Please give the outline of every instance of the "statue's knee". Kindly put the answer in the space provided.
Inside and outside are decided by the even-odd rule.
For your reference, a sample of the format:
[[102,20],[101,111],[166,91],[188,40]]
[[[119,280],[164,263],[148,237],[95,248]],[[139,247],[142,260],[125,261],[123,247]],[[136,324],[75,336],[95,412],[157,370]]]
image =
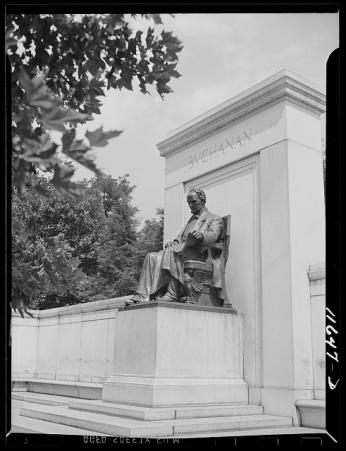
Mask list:
[[193,275],[191,271],[188,271],[184,273],[183,276],[184,283],[187,284],[191,282],[192,281],[192,277]]
[[152,262],[156,261],[157,256],[157,252],[151,252],[146,255],[146,260],[150,260],[148,261]]

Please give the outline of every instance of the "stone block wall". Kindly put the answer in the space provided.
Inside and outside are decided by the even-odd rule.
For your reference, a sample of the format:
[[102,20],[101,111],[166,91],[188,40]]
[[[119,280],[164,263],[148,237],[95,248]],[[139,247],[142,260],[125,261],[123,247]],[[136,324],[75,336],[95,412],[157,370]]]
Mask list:
[[12,379],[38,379],[98,383],[103,383],[111,373],[113,363],[115,319],[119,306],[123,306],[127,297],[123,297],[40,311],[31,311],[35,318],[22,318],[18,315],[13,314],[11,328],[12,366]]
[[325,318],[326,307],[325,292],[325,268],[324,264],[318,264],[314,265],[311,265],[308,272],[310,282],[311,304],[311,319],[312,341],[314,392],[314,399],[321,400],[325,400]]

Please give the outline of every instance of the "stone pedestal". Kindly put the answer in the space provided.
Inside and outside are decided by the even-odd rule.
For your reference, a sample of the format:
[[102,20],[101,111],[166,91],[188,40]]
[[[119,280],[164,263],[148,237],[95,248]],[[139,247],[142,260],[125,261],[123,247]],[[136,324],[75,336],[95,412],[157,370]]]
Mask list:
[[151,407],[182,405],[197,405],[231,403],[248,403],[248,388],[243,379],[242,317],[231,310],[220,308],[189,305],[170,302],[150,302],[119,309],[115,326],[115,349],[113,374],[104,385],[102,397],[103,401]]

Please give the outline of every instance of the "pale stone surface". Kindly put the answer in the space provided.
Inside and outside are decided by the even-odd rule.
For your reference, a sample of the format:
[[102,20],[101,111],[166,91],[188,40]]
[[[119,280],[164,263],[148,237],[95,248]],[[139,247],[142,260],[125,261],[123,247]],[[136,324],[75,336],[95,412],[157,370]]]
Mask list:
[[242,323],[240,315],[213,308],[187,307],[183,304],[154,302],[119,311],[116,323],[114,366],[114,372],[104,385],[102,401],[139,405],[151,407],[158,406],[238,402],[243,403],[248,401],[247,386],[243,380]]
[[99,414],[72,410],[64,407],[38,406],[40,407],[21,407],[20,414],[27,417],[34,418],[51,422],[90,430],[116,436],[142,437],[151,436],[163,436],[172,435],[173,431],[172,424],[166,424],[161,421],[149,422],[144,422],[139,420],[108,416]]
[[60,380],[75,381],[76,379],[76,374],[79,374],[81,355],[81,314],[76,314],[73,319],[69,314],[60,318],[58,326],[58,336],[56,337],[57,349],[56,374],[56,379]]
[[52,396],[48,396],[44,394],[38,393],[19,393],[13,392],[12,394],[12,398],[13,400],[17,400],[35,403],[41,404],[52,405],[60,406],[65,405],[67,406],[69,402],[68,397],[58,396],[60,397]]
[[[57,434],[64,435],[99,435],[101,434],[87,429],[77,428],[69,426],[32,418],[21,416],[19,415],[21,407],[30,407],[30,404],[26,401],[21,401],[13,399],[11,405],[11,427],[10,434],[15,433]],[[49,396],[46,400],[47,405],[51,400]]]
[[71,435],[85,435],[106,436],[109,434],[102,434],[97,432],[84,429],[80,428],[77,428],[60,424],[48,422],[43,420],[39,420],[27,417],[19,416],[15,416],[12,429],[11,429],[10,433],[40,434],[44,434]]
[[174,436],[188,433],[241,430],[244,429],[274,427],[288,427],[292,425],[292,419],[287,417],[283,417],[268,415],[245,415],[225,417],[191,418],[147,421],[132,419],[109,415],[76,410],[64,407],[56,407],[39,405],[37,406],[25,406],[21,407],[20,412],[22,416],[64,425],[91,430],[115,436],[142,437],[159,437]]
[[253,428],[271,427],[275,426],[282,427],[287,427],[292,426],[292,419],[287,417],[282,417],[267,415],[254,415],[248,416],[244,415],[244,416],[225,418],[192,419],[174,420],[174,434],[189,433],[202,432],[206,431],[237,430]]
[[294,426],[299,426],[299,418],[297,414],[297,410],[294,402],[298,399],[312,399],[313,395],[313,390],[305,390],[293,389],[290,387],[278,387],[270,386],[262,388],[262,404],[264,408],[264,414],[273,415],[286,415],[292,417]]
[[38,327],[37,348],[37,359],[35,377],[46,379],[55,379],[57,371],[58,334],[58,324],[56,318],[48,318],[40,323],[40,327]]
[[[158,144],[161,155],[166,158],[166,190],[165,213],[170,220],[165,223],[165,238],[170,240],[186,219],[186,208],[182,214],[177,196],[183,205],[187,188],[194,185],[205,190],[209,204],[217,214],[232,214],[230,259],[225,273],[231,301],[244,316],[244,377],[249,386],[249,402],[262,403],[272,413],[287,412],[298,423],[294,402],[297,397],[312,398],[314,387],[313,337],[312,326],[320,336],[324,333],[320,312],[311,323],[310,287],[307,272],[311,264],[324,261],[325,232],[324,227],[324,205],[320,114],[325,111],[325,96],[308,82],[286,71],[282,71],[176,130],[164,141]],[[245,235],[249,244],[237,247]],[[241,205],[253,206],[246,210]],[[220,206],[228,207],[226,212]]]
[[305,427],[312,427],[316,428],[325,429],[326,425],[326,405],[325,401],[317,400],[297,400],[296,405],[300,413],[301,425]]
[[16,385],[25,382],[25,387],[28,392],[56,395],[74,397],[88,399],[101,399],[102,384],[93,383],[75,382],[39,379],[26,379],[22,381],[17,379],[14,384],[14,391],[16,391]]
[[[83,422],[83,416],[77,421],[78,427],[67,426],[68,420],[68,412],[72,409],[63,408],[59,408],[59,413],[64,413],[65,421],[60,423],[56,422],[50,422],[34,418],[38,415],[30,413],[31,417],[22,416],[18,415],[22,407],[29,407],[31,412],[36,409],[40,410],[40,417],[47,419],[39,405],[34,407],[32,404],[24,401],[12,400],[12,425],[11,432],[46,433],[54,434],[95,435],[108,435],[91,429],[92,423],[88,422],[88,429],[82,428]],[[242,415],[237,419],[244,420],[244,415],[249,415],[249,420],[244,421],[247,426],[255,419],[254,415],[259,416],[258,406],[222,406],[196,407],[191,408],[189,407],[174,409],[150,409],[128,406],[123,406],[97,401],[83,401],[74,399],[70,402],[70,406],[83,404],[87,406],[91,409],[93,405],[99,407],[103,405],[111,406],[114,408],[126,409],[128,411],[132,410],[131,414],[141,412],[152,411],[156,412],[173,410],[175,413],[183,411],[187,416],[192,410],[198,415],[213,417],[218,417],[220,412],[226,413],[226,408],[230,417],[233,417],[233,427],[236,423],[236,415]],[[208,431],[177,433],[174,429],[174,422],[173,427],[174,435],[164,435],[164,437],[200,437],[223,436],[264,435],[321,433],[322,431],[317,429],[297,427],[271,427],[264,427],[264,422],[257,422],[257,426],[261,423],[261,428],[251,429],[240,429],[216,430],[215,423],[215,418],[212,422],[212,431]],[[40,395],[41,398],[45,398],[47,404],[51,401],[59,401],[60,397],[48,395]],[[107,422],[109,415],[102,415],[105,424]],[[60,421],[61,417],[59,415],[53,418],[56,421]],[[224,423],[220,422],[220,428],[223,429]],[[196,428],[196,422],[192,421],[193,427]],[[209,414],[205,411],[210,409]],[[196,415],[191,417],[196,419]]]
[[161,155],[167,157],[196,141],[201,141],[221,129],[225,128],[231,124],[235,124],[241,121],[255,113],[266,110],[273,105],[281,103],[283,100],[287,100],[312,112],[319,115],[325,111],[326,98],[324,94],[320,92],[319,88],[314,85],[310,82],[286,70],[282,70],[242,92],[223,103],[210,110],[169,133],[169,137],[157,145]]
[[325,269],[323,264],[310,268],[309,274],[311,294],[311,317],[312,339],[313,376],[314,380],[314,398],[320,400],[325,400],[326,394],[326,380],[325,367],[326,351],[325,334],[320,332],[325,329],[325,309],[326,305],[325,294]]
[[[235,438],[245,436],[256,436],[260,437],[274,435],[272,436],[287,435],[297,435],[302,436],[308,434],[320,434],[325,432],[320,429],[304,427],[298,427],[294,426],[290,427],[267,427],[252,429],[239,430],[235,430],[221,431],[223,432],[216,431],[204,433],[201,432],[197,433],[193,433],[182,435],[176,435],[175,438],[181,438],[185,437],[192,438],[215,437],[233,437]],[[279,442],[280,445],[280,439]]]
[[33,377],[35,373],[36,369],[37,340],[38,320],[31,318],[22,319],[19,315],[13,317],[11,324],[11,348],[12,352],[11,359],[12,379],[15,377]]
[[[292,412],[292,401],[298,397],[312,398],[314,385],[313,375],[310,288],[307,273],[310,263],[324,259],[324,215],[322,169],[322,157],[318,151],[289,141],[285,146],[281,144],[281,151],[274,154],[274,150],[261,154],[262,181],[262,242],[263,332],[263,384],[265,388],[262,399],[266,399],[267,408],[278,414],[276,393],[287,390],[287,406]],[[319,316],[314,333],[323,337],[323,317]],[[281,339],[273,341],[273,333]],[[273,396],[267,394],[272,388]]]
[[172,408],[150,408],[139,406],[135,406],[124,404],[117,404],[109,402],[99,401],[91,403],[89,401],[81,400],[76,401],[72,401],[68,404],[70,408],[76,410],[80,410],[111,415],[150,421],[155,420],[170,419],[174,419],[176,411]]
[[[245,350],[244,357],[244,377],[250,388],[259,386],[260,355],[259,351],[260,335],[259,283],[258,266],[258,245],[259,241],[258,216],[258,197],[256,192],[258,183],[258,157],[254,156],[249,159],[237,163],[229,167],[223,168],[194,180],[185,184],[186,192],[193,185],[200,187],[206,192],[208,204],[213,205],[213,211],[221,216],[231,213],[231,241],[229,258],[226,267],[226,287],[230,300],[239,313],[243,314],[244,322],[244,330],[243,337]],[[256,392],[249,400],[254,403],[260,402]],[[188,209],[184,208],[184,219],[187,220],[189,216]]]
[[32,311],[36,319],[27,318],[23,319],[14,314],[12,320],[12,379],[33,378],[76,382],[103,383],[112,371],[114,349],[114,320],[119,306],[123,306],[127,297],[123,297],[41,311]]
[[181,419],[219,417],[231,417],[247,415],[256,415],[263,414],[263,407],[261,406],[234,404],[229,404],[201,406],[177,407],[164,408],[164,407],[155,408],[151,407],[136,406],[100,401],[91,401],[80,400],[76,401],[70,401],[68,404],[70,408],[77,410],[83,410],[92,412],[131,418],[146,420]]
[[247,415],[256,415],[263,414],[263,406],[233,404],[227,405],[217,405],[215,406],[211,405],[203,407],[203,406],[182,407],[175,409],[175,418],[178,419],[192,418],[215,417],[220,417],[224,416],[231,417],[235,417]]

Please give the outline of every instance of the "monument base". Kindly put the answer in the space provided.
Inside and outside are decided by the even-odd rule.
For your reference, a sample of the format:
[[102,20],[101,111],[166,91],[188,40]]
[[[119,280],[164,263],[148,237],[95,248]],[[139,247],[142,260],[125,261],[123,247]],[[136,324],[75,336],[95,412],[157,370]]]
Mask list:
[[154,378],[126,377],[113,375],[106,383],[103,389],[102,401],[121,403],[149,407],[160,407],[179,406],[239,403],[244,404],[248,404],[248,390],[247,385],[241,378],[223,379],[181,378]]
[[131,306],[119,309],[116,320],[115,339],[114,372],[103,386],[102,401],[151,407],[240,403],[248,404],[248,387],[243,379],[242,318],[232,310],[214,307],[155,301]]

